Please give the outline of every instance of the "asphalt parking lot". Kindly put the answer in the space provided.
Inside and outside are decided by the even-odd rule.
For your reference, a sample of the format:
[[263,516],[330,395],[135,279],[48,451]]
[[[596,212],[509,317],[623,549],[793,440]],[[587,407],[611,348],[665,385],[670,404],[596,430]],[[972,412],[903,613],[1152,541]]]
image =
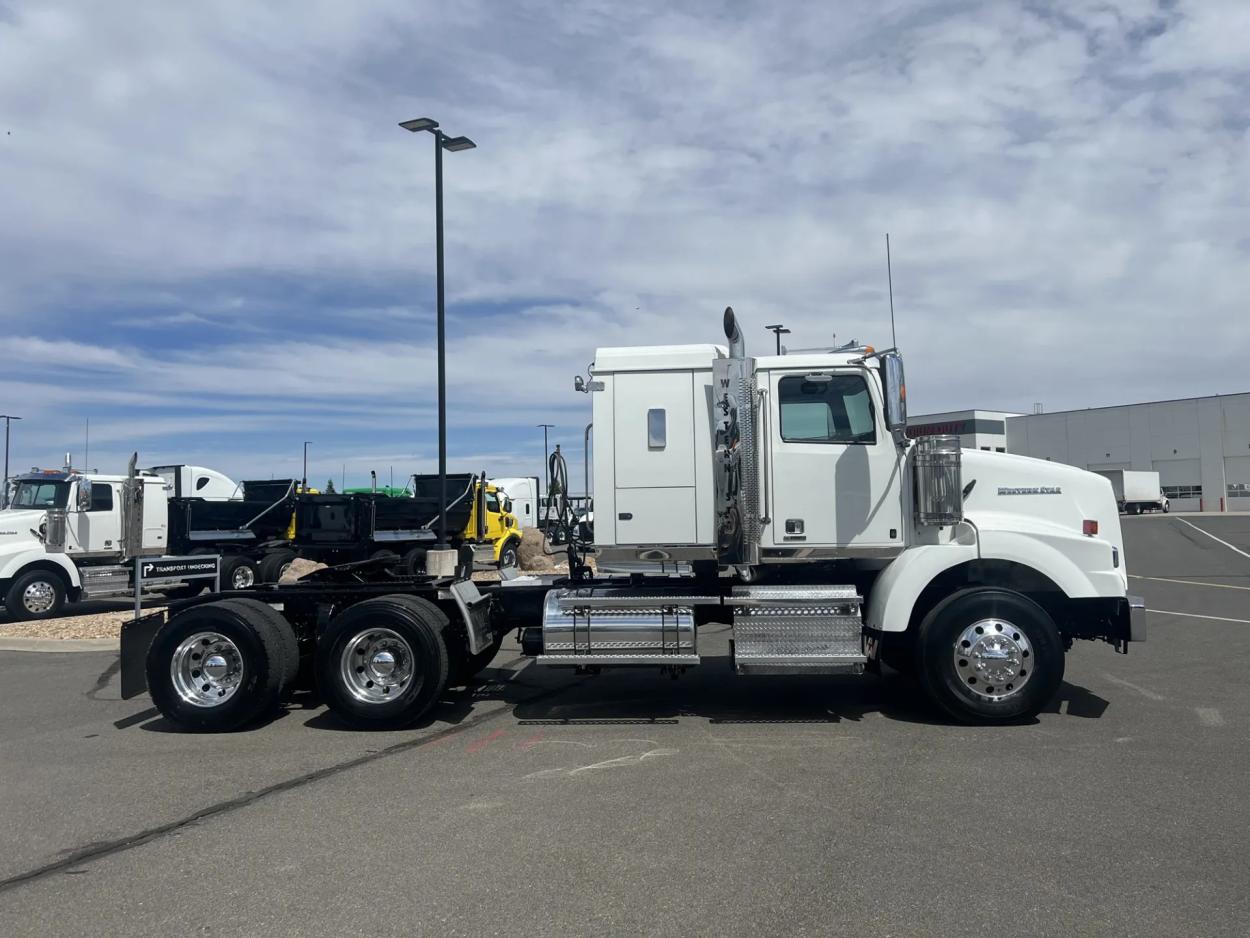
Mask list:
[[[144,698],[120,701],[114,653],[43,654],[0,651],[0,934],[430,934],[1075,934],[1243,935],[1250,912],[1250,693],[1243,675],[1250,660],[1250,555],[1250,517],[1125,518],[1129,572],[1151,608],[1149,641],[1121,657],[1107,645],[1077,644],[1059,700],[1033,725],[998,728],[959,727],[937,718],[901,677],[820,679],[737,678],[714,660],[676,681],[637,671],[582,677],[530,667],[508,643],[478,686],[449,692],[435,723],[402,733],[347,732],[312,699],[297,699],[277,720],[241,733],[201,736],[172,732]],[[700,638],[705,653],[728,654],[724,630]]]

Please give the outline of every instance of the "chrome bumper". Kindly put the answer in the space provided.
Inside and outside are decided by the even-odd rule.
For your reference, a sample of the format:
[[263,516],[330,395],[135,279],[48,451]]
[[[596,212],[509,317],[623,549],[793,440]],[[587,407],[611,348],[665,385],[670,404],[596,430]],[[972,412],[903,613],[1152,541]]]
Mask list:
[[1147,637],[1147,612],[1144,597],[1128,595],[1127,599],[1129,607],[1129,631],[1128,640],[1135,642],[1145,641]]

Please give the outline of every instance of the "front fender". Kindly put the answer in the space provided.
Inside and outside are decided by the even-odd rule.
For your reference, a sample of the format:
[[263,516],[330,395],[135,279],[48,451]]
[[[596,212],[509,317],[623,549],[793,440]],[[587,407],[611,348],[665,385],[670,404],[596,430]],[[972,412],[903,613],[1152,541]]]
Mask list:
[[874,584],[867,607],[866,623],[869,628],[889,632],[901,632],[907,629],[915,604],[926,587],[942,573],[958,565],[977,560],[996,560],[1008,562],[1032,569],[1052,582],[1069,598],[1106,597],[1123,597],[1127,591],[1123,568],[1113,567],[1112,546],[1104,541],[1064,532],[1038,530],[1023,532],[989,528],[978,531],[979,545],[953,543],[909,547],[885,569]]
[[81,580],[78,569],[64,554],[50,553],[40,547],[25,550],[8,556],[0,564],[0,580],[12,580],[28,567],[36,563],[55,566],[63,571],[69,586],[73,588],[81,588]]

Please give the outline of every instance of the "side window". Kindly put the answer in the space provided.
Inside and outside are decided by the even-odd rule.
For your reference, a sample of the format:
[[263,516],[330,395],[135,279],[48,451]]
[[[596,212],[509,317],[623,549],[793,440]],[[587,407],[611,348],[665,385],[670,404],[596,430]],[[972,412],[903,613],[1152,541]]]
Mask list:
[[866,382],[859,375],[828,375],[784,376],[779,382],[780,431],[783,440],[788,442],[855,443],[871,444],[876,442],[875,422],[871,400]]
[[113,491],[111,485],[96,483],[91,487],[91,502],[89,512],[112,511],[113,507]]
[[486,495],[486,502],[487,512],[496,513],[501,510],[500,503],[497,494],[488,492]]
[[657,408],[647,410],[648,449],[662,449],[666,447],[666,410]]
[[205,476],[197,478],[195,485],[195,490],[199,491],[206,487],[210,482],[210,478]]

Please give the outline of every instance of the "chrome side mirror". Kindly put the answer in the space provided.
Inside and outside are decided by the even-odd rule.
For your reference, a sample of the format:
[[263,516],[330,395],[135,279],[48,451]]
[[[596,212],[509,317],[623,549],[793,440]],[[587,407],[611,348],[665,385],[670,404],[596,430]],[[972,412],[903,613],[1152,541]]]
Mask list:
[[900,446],[905,442],[907,422],[906,393],[904,370],[902,357],[896,351],[882,355],[882,361],[887,428]]
[[77,498],[77,511],[89,511],[92,503],[92,484],[90,479],[82,478],[78,481]]

